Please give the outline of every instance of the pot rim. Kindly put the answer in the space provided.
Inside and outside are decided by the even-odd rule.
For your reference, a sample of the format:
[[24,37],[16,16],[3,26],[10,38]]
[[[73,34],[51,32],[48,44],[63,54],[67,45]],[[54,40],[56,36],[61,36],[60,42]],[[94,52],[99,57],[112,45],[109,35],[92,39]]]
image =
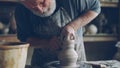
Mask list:
[[29,47],[29,43],[25,42],[0,42],[0,49],[13,49],[24,48],[28,48]]

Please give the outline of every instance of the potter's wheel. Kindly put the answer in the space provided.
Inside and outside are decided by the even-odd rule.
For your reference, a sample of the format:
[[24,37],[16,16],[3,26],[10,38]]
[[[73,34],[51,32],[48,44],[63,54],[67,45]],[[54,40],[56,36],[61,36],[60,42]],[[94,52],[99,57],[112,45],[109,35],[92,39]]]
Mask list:
[[[61,68],[59,67],[60,66],[60,62],[59,61],[53,61],[45,64],[45,68]],[[82,62],[77,63],[77,67],[76,68],[91,68],[91,65],[83,63]],[[73,67],[69,67],[69,68],[73,68]],[[65,67],[64,67],[65,68]],[[68,68],[68,67],[67,67]]]
[[60,63],[59,61],[51,61],[53,62],[46,63],[45,66],[47,68],[55,68],[59,67]]

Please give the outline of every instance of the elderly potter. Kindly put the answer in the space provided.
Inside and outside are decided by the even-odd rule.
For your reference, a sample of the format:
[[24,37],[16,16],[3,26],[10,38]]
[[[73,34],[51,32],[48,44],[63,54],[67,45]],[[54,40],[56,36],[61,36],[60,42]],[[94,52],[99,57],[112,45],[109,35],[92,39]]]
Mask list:
[[[24,0],[26,1],[21,1],[21,5],[20,5],[16,8],[15,15],[17,26],[17,37],[22,41],[30,42],[31,46],[35,47],[31,64],[34,66],[40,66],[44,65],[44,63],[56,60],[58,60],[58,55],[57,50],[58,52],[61,48],[60,46],[58,37],[61,35],[64,37],[65,37],[69,34],[74,34],[71,30],[74,30],[75,34],[76,39],[75,40],[75,45],[74,49],[75,49],[78,55],[78,57],[77,61],[84,61],[86,60],[84,47],[83,43],[82,28],[84,26],[94,19],[100,12],[100,4],[98,0]],[[55,10],[54,8],[50,8],[50,4],[53,5],[57,4]],[[51,9],[52,9],[50,13],[49,10]],[[37,4],[37,8],[36,6]],[[55,7],[54,5],[53,7]],[[47,14],[48,13],[50,14]]]

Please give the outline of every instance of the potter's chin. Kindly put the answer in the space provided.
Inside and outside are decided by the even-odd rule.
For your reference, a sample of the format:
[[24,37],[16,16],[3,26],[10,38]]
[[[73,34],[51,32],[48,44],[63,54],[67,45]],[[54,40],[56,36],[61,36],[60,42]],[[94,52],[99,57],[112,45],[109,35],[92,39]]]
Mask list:
[[50,8],[45,8],[43,11],[45,12],[41,13],[36,11],[32,11],[33,13],[34,14],[41,17],[47,17],[53,14],[56,8],[56,4],[55,1],[53,5],[52,3],[49,7]]
[[46,11],[48,12],[44,12],[41,14],[42,13],[32,11],[33,13],[34,14],[41,17],[47,17],[53,14],[54,10],[53,12]]

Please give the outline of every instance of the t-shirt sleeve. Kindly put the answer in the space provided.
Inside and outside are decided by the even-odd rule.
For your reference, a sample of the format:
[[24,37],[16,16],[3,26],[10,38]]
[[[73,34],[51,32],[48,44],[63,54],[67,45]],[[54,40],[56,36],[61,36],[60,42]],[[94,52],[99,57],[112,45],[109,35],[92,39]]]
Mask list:
[[20,41],[25,42],[28,36],[30,36],[30,28],[28,22],[28,18],[27,20],[28,17],[26,11],[26,10],[23,6],[19,5],[21,6],[16,7],[15,12],[15,17],[17,28],[17,37]]
[[100,1],[98,0],[91,0],[90,5],[91,3],[90,8],[90,10],[94,11],[98,13],[100,13],[101,9]]

